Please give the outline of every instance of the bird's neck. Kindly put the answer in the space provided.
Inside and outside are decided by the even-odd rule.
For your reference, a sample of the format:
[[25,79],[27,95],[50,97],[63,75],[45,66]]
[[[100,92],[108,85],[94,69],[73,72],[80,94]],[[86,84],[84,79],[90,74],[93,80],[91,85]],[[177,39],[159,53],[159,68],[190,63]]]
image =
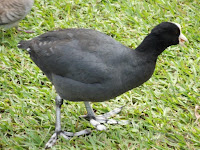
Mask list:
[[147,55],[157,58],[158,56],[159,55],[168,47],[166,43],[161,39],[157,39],[159,38],[151,34],[149,34],[149,35],[145,37],[145,38],[142,42],[136,49],[137,52],[146,54]]

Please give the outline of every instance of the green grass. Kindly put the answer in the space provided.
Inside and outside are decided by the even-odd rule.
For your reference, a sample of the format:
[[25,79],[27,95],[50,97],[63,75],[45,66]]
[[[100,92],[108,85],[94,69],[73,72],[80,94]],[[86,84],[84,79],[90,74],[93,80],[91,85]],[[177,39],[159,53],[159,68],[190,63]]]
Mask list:
[[79,131],[86,128],[91,128],[93,132],[91,135],[84,137],[75,137],[68,141],[60,138],[57,143],[52,149],[67,149],[78,150],[87,149],[102,150],[106,149],[111,150],[131,150],[136,149],[147,150],[151,149],[160,150],[168,149],[187,150],[195,150],[200,149],[200,123],[195,121],[195,105],[200,105],[200,19],[199,15],[200,9],[200,4],[198,0],[181,0],[177,1],[161,0],[148,0],[144,1],[124,0],[72,0],[42,1],[36,0],[35,4],[31,12],[19,25],[23,29],[36,31],[32,34],[28,34],[11,29],[4,32],[0,30],[0,124],[0,149],[7,150],[20,150],[24,149],[37,150],[41,150],[54,132],[55,114],[54,99],[56,94],[51,84],[35,64],[31,60],[26,52],[17,48],[17,43],[23,39],[29,39],[39,35],[47,31],[62,28],[75,28],[73,27],[95,29],[105,33],[111,36],[123,44],[135,49],[138,45],[154,26],[163,21],[170,21],[179,23],[182,27],[182,31],[189,40],[187,47],[173,46],[164,51],[158,60],[156,69],[152,78],[147,82],[138,88],[132,90],[112,100],[101,103],[93,103],[93,108],[100,114],[125,104],[127,105],[122,112],[115,119],[128,119],[133,123],[125,126],[114,126],[108,125],[108,131],[96,131],[88,122],[77,117],[86,113],[84,104],[66,101],[62,108],[62,128],[68,131]]

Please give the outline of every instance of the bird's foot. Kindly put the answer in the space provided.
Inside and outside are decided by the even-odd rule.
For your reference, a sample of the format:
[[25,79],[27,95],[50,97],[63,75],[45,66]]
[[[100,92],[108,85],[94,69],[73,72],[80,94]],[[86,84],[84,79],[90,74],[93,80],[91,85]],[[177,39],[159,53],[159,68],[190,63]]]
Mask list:
[[87,129],[74,133],[72,132],[61,131],[57,131],[54,133],[46,144],[45,147],[45,149],[51,148],[56,142],[58,138],[58,136],[62,136],[64,139],[68,140],[75,136],[88,135],[92,132],[91,131]]
[[116,124],[125,125],[130,123],[131,122],[127,120],[123,120],[119,121],[113,119],[109,119],[109,118],[114,116],[120,112],[123,108],[125,106],[121,106],[123,107],[116,108],[113,110],[102,115],[98,115],[94,117],[95,116],[87,116],[89,115],[80,116],[90,121],[91,124],[98,130],[103,131],[101,130],[106,130],[106,126],[102,124]]

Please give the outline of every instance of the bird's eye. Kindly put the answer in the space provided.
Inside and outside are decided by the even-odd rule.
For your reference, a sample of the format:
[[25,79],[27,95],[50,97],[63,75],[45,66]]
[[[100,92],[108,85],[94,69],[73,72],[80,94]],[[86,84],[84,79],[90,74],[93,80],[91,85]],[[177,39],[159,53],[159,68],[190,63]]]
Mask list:
[[175,32],[176,35],[179,35],[180,33],[179,29],[178,31],[177,29]]

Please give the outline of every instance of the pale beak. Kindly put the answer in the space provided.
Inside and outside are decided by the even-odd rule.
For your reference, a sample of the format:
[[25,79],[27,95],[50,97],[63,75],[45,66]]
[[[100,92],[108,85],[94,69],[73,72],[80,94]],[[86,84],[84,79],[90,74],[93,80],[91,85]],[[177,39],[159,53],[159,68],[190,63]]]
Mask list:
[[188,40],[188,39],[181,33],[179,37],[179,43],[181,46],[185,46],[184,43],[189,41]]

